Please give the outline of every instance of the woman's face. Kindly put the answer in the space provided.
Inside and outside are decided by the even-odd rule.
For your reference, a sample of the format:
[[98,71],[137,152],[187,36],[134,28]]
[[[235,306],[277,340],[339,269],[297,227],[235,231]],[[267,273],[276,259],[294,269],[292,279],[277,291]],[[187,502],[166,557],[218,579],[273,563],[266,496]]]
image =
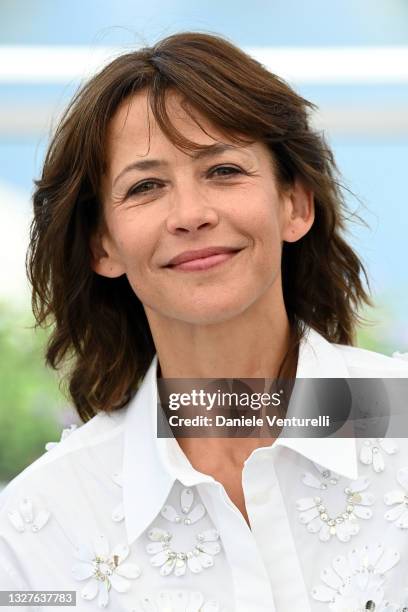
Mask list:
[[[148,105],[146,93],[140,92],[120,107],[111,122],[107,141],[108,165],[102,183],[103,202],[106,230],[92,244],[95,271],[105,276],[116,277],[125,273],[135,293],[143,304],[147,315],[152,311],[156,317],[169,318],[193,324],[205,324],[223,321],[243,312],[268,292],[276,296],[281,290],[280,272],[282,240],[295,241],[305,234],[313,223],[312,197],[297,182],[293,191],[279,197],[269,149],[261,142],[240,148],[222,138],[215,128],[199,114],[194,113],[209,136],[182,110],[177,93],[169,93],[167,98],[168,112],[173,123],[188,139],[201,144],[218,146],[201,156],[180,151],[161,132]],[[224,257],[224,262],[202,270],[189,270],[168,266],[170,260],[183,252],[208,247],[228,247],[239,251]]]

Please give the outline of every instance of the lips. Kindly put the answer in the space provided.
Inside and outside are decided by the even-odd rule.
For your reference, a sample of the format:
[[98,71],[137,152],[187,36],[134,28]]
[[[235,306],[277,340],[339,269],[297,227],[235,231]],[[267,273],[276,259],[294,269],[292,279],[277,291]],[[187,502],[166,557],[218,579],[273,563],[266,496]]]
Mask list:
[[241,250],[240,248],[226,247],[221,246],[217,247],[210,247],[202,249],[196,250],[185,251],[173,258],[167,263],[165,267],[169,267],[186,262],[204,258],[219,254],[235,252]]

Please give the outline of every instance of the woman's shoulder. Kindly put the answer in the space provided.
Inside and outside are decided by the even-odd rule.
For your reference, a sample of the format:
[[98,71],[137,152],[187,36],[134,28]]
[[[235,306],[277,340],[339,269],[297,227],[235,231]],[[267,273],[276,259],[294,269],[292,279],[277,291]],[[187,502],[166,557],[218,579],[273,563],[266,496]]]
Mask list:
[[99,413],[87,422],[81,425],[72,425],[62,431],[60,442],[50,442],[45,445],[45,452],[10,481],[0,493],[0,532],[4,510],[7,514],[8,505],[19,502],[33,491],[41,492],[46,490],[50,491],[55,483],[60,480],[63,474],[69,472],[73,473],[77,470],[82,468],[87,456],[92,456],[92,448],[96,451],[102,445],[110,443],[121,431],[123,422],[123,410],[119,410],[117,414]]
[[[47,451],[13,479],[0,494],[0,588],[12,585],[17,589],[29,589],[43,587],[47,584],[59,584],[62,564],[71,552],[72,542],[84,542],[97,522],[97,511],[108,510],[112,498],[105,492],[115,485],[113,478],[121,464],[123,448],[123,410],[113,413],[99,413],[82,426],[73,426],[64,431],[59,442],[46,444]],[[50,550],[55,566],[51,563],[47,555]]]
[[408,378],[408,353],[404,353],[399,351],[393,351],[391,355],[387,355],[376,351],[354,346],[338,344],[332,345],[340,352],[350,372],[351,376],[364,378],[365,377],[392,378]]

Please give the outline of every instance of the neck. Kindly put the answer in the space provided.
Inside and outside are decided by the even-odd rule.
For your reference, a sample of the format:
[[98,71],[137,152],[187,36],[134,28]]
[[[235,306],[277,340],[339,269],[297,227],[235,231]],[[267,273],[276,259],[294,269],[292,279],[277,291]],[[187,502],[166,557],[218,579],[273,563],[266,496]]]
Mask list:
[[250,313],[245,312],[226,321],[204,325],[194,325],[173,319],[156,321],[154,313],[147,312],[160,367],[160,376],[164,378],[273,378],[278,375],[282,362],[288,351],[291,340],[291,330],[284,306],[272,311],[258,307]]
[[[294,331],[290,326],[286,311],[282,294],[275,291],[254,302],[250,308],[226,320],[204,324],[193,324],[173,318],[166,318],[145,306],[158,358],[159,376],[164,379],[190,378],[225,379],[248,379],[253,378],[268,379],[288,377],[295,377],[297,364],[297,350],[290,354],[282,370],[282,364],[291,346]],[[275,439],[266,437],[240,438],[207,437],[198,438],[177,438],[179,444],[193,466],[200,471],[214,474],[228,466],[234,467],[242,465],[253,449],[262,446],[270,446]]]

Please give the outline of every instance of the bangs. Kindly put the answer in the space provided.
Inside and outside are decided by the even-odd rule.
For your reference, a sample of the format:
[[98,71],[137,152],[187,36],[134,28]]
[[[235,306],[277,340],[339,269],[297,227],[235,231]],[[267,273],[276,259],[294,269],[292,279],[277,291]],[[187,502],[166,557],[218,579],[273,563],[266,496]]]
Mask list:
[[[241,133],[233,129],[219,120],[214,120],[203,106],[199,106],[173,85],[169,85],[163,82],[160,74],[156,74],[152,84],[147,90],[147,97],[148,103],[160,129],[172,143],[175,146],[180,150],[188,154],[189,151],[197,151],[211,148],[212,145],[200,144],[191,140],[186,138],[175,126],[172,122],[167,109],[167,103],[169,94],[177,94],[180,96],[179,101],[180,106],[186,114],[201,130],[205,134],[217,142],[227,143],[231,143],[237,146],[246,146],[254,143],[256,139],[248,138],[249,134]],[[218,136],[209,132],[202,124],[198,116],[202,117],[220,133],[225,140],[221,141]],[[150,124],[149,126],[149,141],[150,139]]]

